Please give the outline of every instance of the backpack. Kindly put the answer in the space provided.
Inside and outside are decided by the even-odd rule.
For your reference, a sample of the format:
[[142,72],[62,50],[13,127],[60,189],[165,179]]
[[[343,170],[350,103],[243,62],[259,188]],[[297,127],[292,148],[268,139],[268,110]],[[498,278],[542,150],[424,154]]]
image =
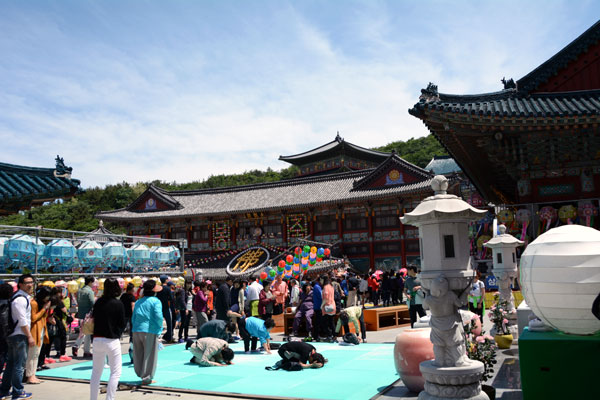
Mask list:
[[14,319],[12,315],[12,304],[16,298],[20,297],[24,297],[26,299],[27,303],[26,308],[30,307],[29,299],[25,296],[22,294],[18,294],[18,293],[11,297],[11,298],[8,305],[8,324],[7,337],[13,333],[17,325],[17,323]]
[[353,333],[349,333],[351,332],[347,333],[343,336],[343,341],[346,343],[357,345],[360,343],[357,336]]
[[9,314],[10,304],[9,300],[0,300],[0,349],[6,349],[7,346],[6,339],[12,332],[8,332],[9,326]]

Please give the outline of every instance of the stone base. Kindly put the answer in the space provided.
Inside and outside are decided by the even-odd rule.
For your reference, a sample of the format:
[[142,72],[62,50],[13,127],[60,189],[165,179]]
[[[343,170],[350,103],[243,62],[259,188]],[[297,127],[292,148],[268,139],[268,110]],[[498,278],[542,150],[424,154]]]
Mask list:
[[[418,397],[419,400],[456,400],[456,398],[445,397],[441,397],[428,394],[426,391],[421,391]],[[488,396],[484,392],[480,391],[480,393],[474,396],[460,398],[463,400],[490,400]]]
[[425,361],[420,364],[420,370],[426,380],[425,385],[425,390],[419,394],[419,399],[429,399],[433,400],[454,399],[488,400],[487,395],[481,391],[481,387],[480,380],[484,370],[484,366],[481,362],[472,360],[466,365],[455,367],[438,367],[434,365],[433,360]]

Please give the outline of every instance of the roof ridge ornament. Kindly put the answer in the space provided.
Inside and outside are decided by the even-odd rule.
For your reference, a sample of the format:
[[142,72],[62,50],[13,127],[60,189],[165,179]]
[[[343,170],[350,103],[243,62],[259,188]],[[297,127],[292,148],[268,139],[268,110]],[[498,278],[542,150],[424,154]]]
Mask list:
[[421,94],[420,98],[419,98],[421,102],[429,103],[430,102],[439,101],[440,99],[438,91],[438,86],[434,84],[430,81],[427,86],[427,88],[421,90]]
[[337,133],[337,134],[334,140],[339,142],[343,142],[344,140],[340,135],[338,130]]
[[54,171],[53,172],[54,177],[71,179],[72,167],[67,167],[64,163],[64,159],[60,157],[57,155],[55,159],[56,163],[56,167]]
[[507,89],[517,89],[517,85],[515,81],[511,78],[512,79],[506,80],[504,76],[501,80],[502,84],[503,83],[505,91]]

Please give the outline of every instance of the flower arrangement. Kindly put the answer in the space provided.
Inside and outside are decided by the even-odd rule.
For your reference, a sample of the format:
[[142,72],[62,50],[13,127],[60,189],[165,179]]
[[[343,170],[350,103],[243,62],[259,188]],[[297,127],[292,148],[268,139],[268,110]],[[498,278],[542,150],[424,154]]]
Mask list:
[[496,364],[496,351],[497,347],[493,337],[487,334],[482,329],[477,337],[474,333],[474,331],[478,331],[476,322],[480,317],[474,313],[470,321],[465,327],[465,341],[467,354],[470,359],[482,362],[484,366],[484,372],[481,378],[482,383],[486,381],[492,377],[494,369],[494,364]]
[[489,312],[489,320],[493,323],[496,334],[501,335],[506,335],[510,334],[508,327],[509,322],[507,318],[509,305],[507,301],[498,299],[494,305],[490,307]]

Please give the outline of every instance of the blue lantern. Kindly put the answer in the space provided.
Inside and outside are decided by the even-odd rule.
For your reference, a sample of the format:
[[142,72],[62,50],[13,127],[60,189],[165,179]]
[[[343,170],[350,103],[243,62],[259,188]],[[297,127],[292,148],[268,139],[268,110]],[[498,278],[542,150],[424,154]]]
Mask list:
[[145,244],[137,243],[132,246],[128,251],[129,258],[130,262],[133,266],[137,268],[148,267],[150,266],[150,250]]
[[102,268],[104,258],[103,257],[103,250],[102,245],[95,241],[86,241],[81,245],[77,251],[78,257],[81,264],[84,269],[84,272],[92,272],[97,271],[99,272]]
[[0,272],[2,273],[6,272],[6,268],[10,265],[10,259],[8,256],[8,238],[0,238]]
[[127,249],[119,242],[107,242],[103,248],[103,256],[104,260],[103,263],[104,267],[114,271],[118,271],[128,266],[128,256]]
[[176,264],[180,258],[180,249],[173,245],[171,245],[167,247],[171,248],[170,249],[170,264]]
[[163,267],[169,264],[170,254],[170,250],[166,247],[160,246],[162,247],[153,247],[151,252],[152,264],[154,268],[158,268]]
[[10,261],[10,268],[12,269],[12,273],[23,273],[27,267],[28,271],[35,263],[36,252],[40,256],[39,252],[44,244],[27,235],[21,234],[13,235],[13,236],[8,240],[7,249],[5,249],[5,253]]
[[44,253],[44,262],[45,268],[51,268],[53,272],[70,272],[74,265],[78,264],[77,251],[70,241],[63,239],[54,239],[51,243],[46,246]]

